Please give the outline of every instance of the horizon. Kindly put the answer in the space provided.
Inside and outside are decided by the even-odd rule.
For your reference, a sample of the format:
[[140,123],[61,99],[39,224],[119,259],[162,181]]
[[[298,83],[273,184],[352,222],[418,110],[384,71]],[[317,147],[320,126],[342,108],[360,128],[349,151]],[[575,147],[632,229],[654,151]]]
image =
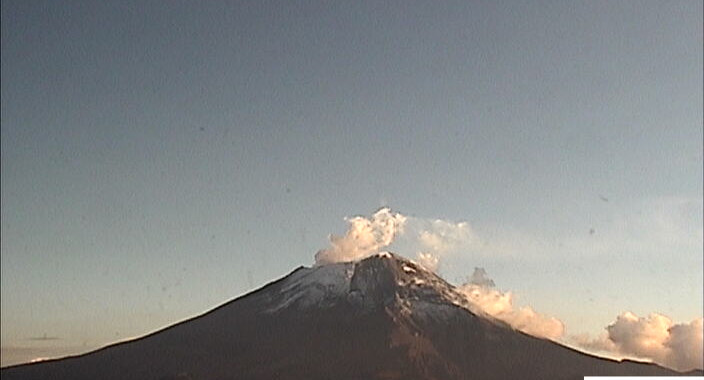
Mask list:
[[[282,276],[294,267],[382,248],[425,263],[454,286],[481,280],[496,285],[474,291],[503,299],[504,319],[534,315],[541,332],[579,345],[624,354],[638,352],[671,360],[628,341],[613,341],[642,331],[657,331],[659,342],[669,342],[669,325],[690,340],[704,314],[704,154],[702,2],[682,1],[610,2],[606,1],[469,3],[458,1],[428,4],[422,2],[296,3],[86,3],[2,1],[1,114],[0,365],[86,351],[148,333],[193,316]],[[354,224],[377,232],[362,248],[344,238]],[[374,214],[390,206],[387,224],[376,225]]]
[[[143,335],[123,339],[89,351],[76,353],[64,356],[46,357],[42,357],[36,358],[28,362],[16,363],[1,367],[3,368],[26,365],[39,362],[59,360],[74,357],[79,357],[114,346],[144,339],[175,326],[180,325],[205,316],[219,309],[239,300],[264,290],[269,286],[287,279],[292,275],[302,268],[306,269],[315,270],[322,266],[355,264],[374,257],[393,257],[410,262],[419,266],[429,272],[437,275],[442,279],[435,271],[424,267],[420,262],[391,251],[379,251],[348,261],[341,261],[325,263],[316,263],[309,266],[302,265],[297,267],[283,276],[273,279],[260,287],[249,291],[234,298],[223,302],[199,314],[192,316],[186,318],[158,328]],[[653,364],[668,368],[668,367],[656,362],[649,358],[643,358],[632,356],[626,356],[585,349],[576,343],[562,340],[555,340],[545,337],[536,336],[539,338],[552,341],[575,351],[599,358],[613,360],[619,362],[631,362],[649,364]],[[677,371],[684,373],[693,371],[702,370],[701,368],[686,369]],[[40,339],[57,339],[54,337],[44,337]],[[452,284],[448,282],[453,288],[459,285]],[[472,312],[469,308],[467,311]],[[534,336],[534,334],[526,333]]]

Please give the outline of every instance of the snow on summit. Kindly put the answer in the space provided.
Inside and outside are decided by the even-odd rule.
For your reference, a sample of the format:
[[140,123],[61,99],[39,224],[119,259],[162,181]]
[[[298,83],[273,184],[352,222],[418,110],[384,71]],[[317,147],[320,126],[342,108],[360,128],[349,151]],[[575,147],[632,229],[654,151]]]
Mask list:
[[440,308],[461,309],[493,319],[478,309],[457,289],[418,263],[389,252],[381,252],[360,260],[299,268],[283,280],[274,306],[267,311],[273,313],[292,307],[298,309],[326,307],[341,303],[361,304],[365,307],[372,308],[394,304],[402,308],[405,313],[414,313],[427,314],[429,308]]

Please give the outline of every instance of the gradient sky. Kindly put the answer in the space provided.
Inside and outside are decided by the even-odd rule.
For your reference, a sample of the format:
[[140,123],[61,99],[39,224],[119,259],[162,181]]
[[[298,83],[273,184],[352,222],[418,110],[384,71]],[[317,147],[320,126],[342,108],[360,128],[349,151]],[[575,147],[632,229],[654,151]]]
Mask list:
[[360,2],[141,2],[2,1],[1,122],[1,341],[3,366],[13,360],[84,350],[145,333],[202,312],[313,261],[314,253],[327,245],[327,234],[345,232],[344,216],[369,215],[383,204],[412,217],[467,221],[481,238],[501,250],[461,249],[447,255],[439,272],[452,282],[464,281],[476,266],[484,267],[500,288],[517,293],[518,302],[565,321],[568,333],[599,333],[619,313],[629,310],[641,315],[658,311],[681,323],[702,316],[702,162],[702,1]]

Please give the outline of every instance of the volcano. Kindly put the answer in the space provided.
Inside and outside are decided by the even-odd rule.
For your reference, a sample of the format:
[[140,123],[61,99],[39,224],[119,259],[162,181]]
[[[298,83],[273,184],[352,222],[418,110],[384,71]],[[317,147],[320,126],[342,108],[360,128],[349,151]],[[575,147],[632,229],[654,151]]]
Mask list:
[[646,375],[673,376],[679,373],[651,364],[628,361],[615,361],[584,354],[549,340],[529,336],[477,310],[455,287],[416,263],[390,253],[381,253],[359,261],[298,268],[288,275],[257,290],[222,305],[202,315],[137,339],[112,345],[84,355],[2,368],[1,379],[400,379],[581,379],[586,375]]

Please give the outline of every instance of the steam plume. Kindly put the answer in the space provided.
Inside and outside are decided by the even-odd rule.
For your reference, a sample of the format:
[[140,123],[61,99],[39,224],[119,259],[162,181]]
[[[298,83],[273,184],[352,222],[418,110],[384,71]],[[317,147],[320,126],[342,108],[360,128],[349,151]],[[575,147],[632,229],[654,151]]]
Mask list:
[[349,225],[348,229],[344,236],[329,235],[331,247],[318,251],[315,256],[316,265],[331,263],[360,260],[373,254],[392,243],[395,237],[402,233],[407,218],[399,213],[394,213],[388,208],[381,208],[372,215],[371,219],[361,216],[346,219]]
[[[443,257],[451,252],[471,252],[485,245],[466,222],[456,222],[409,217],[393,212],[388,208],[381,208],[369,218],[360,216],[345,219],[349,225],[347,232],[342,236],[330,235],[330,247],[319,251],[315,256],[316,265],[339,262],[360,260],[373,254],[390,245],[401,234],[411,252],[417,252],[417,261],[429,271],[437,271]],[[631,357],[651,360],[659,364],[682,371],[704,367],[703,352],[704,333],[702,327],[704,318],[699,318],[687,323],[675,323],[666,316],[654,313],[645,318],[627,312],[618,316],[616,320],[606,328],[605,333],[596,339],[587,335],[570,337],[571,341],[585,350],[605,353],[610,356]],[[500,291],[483,268],[476,268],[469,281],[458,288],[477,309],[507,323],[514,328],[531,335],[562,341],[565,329],[564,324],[558,319],[538,313],[530,307],[513,307],[513,293]]]
[[473,243],[477,241],[476,236],[467,222],[455,222],[439,219],[431,220],[416,218],[411,218],[411,230],[413,230],[413,236],[416,240],[414,246],[420,249],[417,254],[417,260],[427,269],[434,272],[437,272],[442,257],[451,252],[457,251],[460,249],[467,249]]
[[467,222],[460,222],[456,223],[439,219],[428,222],[426,226],[418,235],[418,239],[421,246],[425,249],[433,252],[439,255],[455,250],[467,244],[475,239],[474,233]]
[[502,292],[496,289],[493,280],[489,278],[483,268],[475,268],[469,282],[459,287],[468,299],[484,312],[507,323],[516,329],[531,335],[556,340],[564,334],[564,326],[562,322],[555,318],[539,314],[529,307],[513,308],[513,294],[509,292]]

